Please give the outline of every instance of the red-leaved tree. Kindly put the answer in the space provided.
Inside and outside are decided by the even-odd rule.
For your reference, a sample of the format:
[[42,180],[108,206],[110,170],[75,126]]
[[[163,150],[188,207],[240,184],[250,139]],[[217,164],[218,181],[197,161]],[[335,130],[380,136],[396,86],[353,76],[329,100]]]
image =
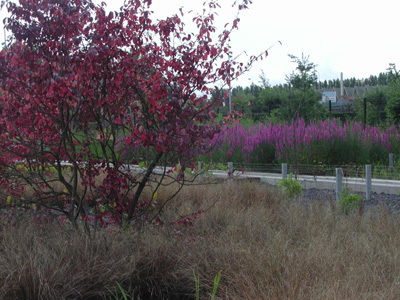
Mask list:
[[[179,183],[178,191],[188,179],[182,170],[193,165],[193,158],[206,152],[210,141],[224,124],[214,122],[215,114],[209,96],[218,82],[227,83],[242,73],[261,56],[253,57],[244,65],[229,60],[229,35],[237,26],[239,19],[234,20],[219,34],[213,25],[217,1],[207,1],[204,13],[192,18],[197,28],[196,33],[186,33],[180,14],[155,22],[150,11],[151,0],[130,0],[125,3],[119,12],[106,12],[104,5],[97,6],[90,0],[20,0],[19,4],[5,2],[10,16],[6,20],[6,27],[12,34],[0,56],[0,84],[2,89],[0,123],[0,164],[2,193],[22,203],[33,203],[61,211],[76,225],[78,218],[88,219],[87,207],[95,207],[100,222],[106,216],[119,224],[135,222],[150,206],[154,196],[141,203],[144,188],[152,183],[153,196],[160,185],[168,178]],[[173,173],[166,166],[182,165],[178,173]],[[235,4],[239,10],[247,8],[248,0]],[[137,163],[141,163],[141,168],[132,168]]]

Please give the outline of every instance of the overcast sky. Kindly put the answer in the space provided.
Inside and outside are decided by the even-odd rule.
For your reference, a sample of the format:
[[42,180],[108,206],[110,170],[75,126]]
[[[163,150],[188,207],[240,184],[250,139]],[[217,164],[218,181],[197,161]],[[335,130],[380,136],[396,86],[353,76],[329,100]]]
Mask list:
[[[235,55],[245,51],[249,54],[257,54],[270,47],[268,58],[255,64],[250,72],[246,73],[235,85],[247,86],[253,83],[258,84],[262,69],[272,85],[285,82],[285,77],[297,66],[290,61],[288,53],[301,57],[302,53],[309,57],[311,62],[316,63],[319,80],[326,80],[339,78],[340,72],[344,72],[344,78],[356,77],[363,78],[385,72],[391,62],[400,66],[400,52],[399,23],[400,1],[396,0],[382,0],[378,1],[358,0],[336,0],[332,1],[320,0],[254,0],[248,10],[242,11],[240,18],[239,29],[232,37],[231,45]],[[203,0],[153,0],[154,18],[162,18],[177,12],[180,7],[184,7],[184,11],[201,11]],[[222,26],[236,15],[230,6],[231,0],[220,0],[222,9],[218,11],[220,20],[216,23]],[[104,0],[110,10],[118,10],[124,0]],[[242,59],[247,58],[243,54]],[[0,40],[4,40],[3,35]]]

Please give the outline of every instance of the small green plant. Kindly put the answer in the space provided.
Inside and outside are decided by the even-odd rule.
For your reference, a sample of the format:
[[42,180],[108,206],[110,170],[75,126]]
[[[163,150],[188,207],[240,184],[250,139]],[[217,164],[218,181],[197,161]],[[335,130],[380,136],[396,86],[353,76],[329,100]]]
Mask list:
[[[220,281],[221,277],[222,270],[220,270],[214,279],[213,290],[211,296],[211,300],[215,300],[215,298]],[[193,269],[193,273],[195,281],[196,299],[197,300],[201,299],[200,298],[200,275],[196,275],[195,271]]]
[[302,193],[302,187],[300,183],[295,179],[294,180],[293,175],[294,174],[290,173],[287,178],[281,179],[278,185],[278,189],[282,191],[283,194],[285,194],[288,200],[293,200],[294,198]]
[[211,297],[211,300],[214,300],[217,292],[218,287],[220,282],[222,270],[220,270],[217,275],[216,275],[214,279],[213,290]]
[[360,204],[362,200],[361,196],[357,194],[351,194],[348,190],[344,190],[344,191],[341,195],[338,205],[341,212],[347,215],[348,214],[352,211],[358,209]]
[[195,281],[196,298],[196,300],[199,300],[200,298],[200,275],[196,275],[195,271],[193,269],[193,274]]
[[228,166],[225,164],[221,163],[217,163],[216,166],[217,170],[227,171],[228,170]]
[[139,162],[138,165],[139,168],[146,168],[147,164],[147,163],[143,161],[144,162]]
[[108,298],[105,298],[105,300],[134,300],[134,298],[133,297],[128,295],[120,284],[117,282],[118,289],[119,291],[112,293],[112,297]]

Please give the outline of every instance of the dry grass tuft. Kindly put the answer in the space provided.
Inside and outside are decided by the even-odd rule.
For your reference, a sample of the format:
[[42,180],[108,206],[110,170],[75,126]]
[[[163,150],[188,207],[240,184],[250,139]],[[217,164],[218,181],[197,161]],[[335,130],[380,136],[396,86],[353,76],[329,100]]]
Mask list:
[[[222,269],[221,282],[217,294],[220,299],[400,299],[400,217],[389,213],[383,207],[360,214],[343,215],[331,205],[315,203],[306,207],[299,201],[289,203],[280,201],[279,194],[261,183],[232,182],[221,185],[186,187],[167,207],[162,217],[171,221],[177,219],[180,215],[200,210],[207,210],[190,226],[150,227],[128,231],[110,230],[97,231],[91,238],[82,233],[66,231],[57,224],[40,229],[28,221],[16,227],[3,229],[0,244],[0,299],[104,299],[117,289],[117,282],[136,299],[194,299],[195,291],[193,271],[200,275],[200,290],[202,299],[210,299],[214,276]],[[172,187],[158,192],[160,201],[174,191]]]

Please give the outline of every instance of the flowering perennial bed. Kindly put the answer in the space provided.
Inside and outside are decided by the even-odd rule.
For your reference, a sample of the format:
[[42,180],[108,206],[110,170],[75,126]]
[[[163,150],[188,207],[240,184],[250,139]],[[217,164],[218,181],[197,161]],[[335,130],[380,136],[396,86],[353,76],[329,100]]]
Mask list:
[[349,164],[360,165],[368,163],[381,164],[387,164],[388,154],[393,153],[398,154],[400,150],[400,140],[399,127],[388,124],[385,128],[378,126],[365,126],[360,122],[347,122],[343,123],[338,120],[312,121],[307,123],[301,118],[290,123],[280,124],[258,124],[245,129],[242,125],[238,124],[228,128],[213,139],[212,145],[213,149],[207,158],[220,162],[232,161],[236,163],[257,163],[261,164],[282,162],[308,164],[323,164],[328,165]]

